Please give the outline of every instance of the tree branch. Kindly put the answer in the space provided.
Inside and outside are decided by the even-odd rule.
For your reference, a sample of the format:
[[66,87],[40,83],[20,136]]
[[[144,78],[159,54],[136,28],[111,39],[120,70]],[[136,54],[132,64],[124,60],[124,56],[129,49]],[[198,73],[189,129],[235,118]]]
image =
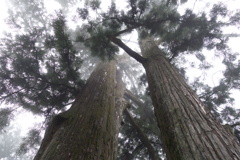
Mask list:
[[4,100],[9,97],[14,95],[15,94],[16,94],[22,91],[23,90],[25,89],[23,88],[20,89],[14,92],[12,92],[4,96],[0,97],[0,101]]
[[132,126],[137,132],[139,138],[144,145],[147,149],[150,157],[150,159],[154,160],[158,160],[159,159],[156,152],[155,151],[150,142],[148,138],[140,128],[131,115],[126,108],[124,111],[124,113]]
[[139,28],[137,26],[133,27],[127,28],[118,32],[113,35],[115,37],[116,37],[120,35],[131,31],[136,28]]
[[229,126],[233,127],[232,128],[240,125],[240,122],[237,122],[235,123]]
[[[131,90],[125,89],[124,96],[126,98],[131,100],[137,105],[139,106],[137,107],[141,107],[145,113],[145,116],[149,119],[150,123],[153,123],[151,124],[155,123],[155,122],[152,117],[152,115],[146,113],[150,113],[149,112],[146,107],[144,103],[130,91]],[[152,112],[151,114],[153,114]]]
[[109,38],[113,43],[117,45],[121,48],[128,54],[136,60],[142,64],[145,63],[146,59],[147,58],[144,58],[138,54],[138,53],[134,51],[126,45],[119,39],[115,37],[109,37]]
[[124,96],[129,99],[131,100],[140,107],[143,107],[144,109],[145,106],[143,102],[133,94],[130,90],[126,89],[125,90]]

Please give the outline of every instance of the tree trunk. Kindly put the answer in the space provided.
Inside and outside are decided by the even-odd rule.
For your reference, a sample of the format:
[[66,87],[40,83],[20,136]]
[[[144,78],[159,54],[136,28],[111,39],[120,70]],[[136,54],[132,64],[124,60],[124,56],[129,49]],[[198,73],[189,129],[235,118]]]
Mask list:
[[206,109],[203,104],[191,89],[186,83],[181,75],[177,71],[177,69],[172,66],[165,57],[163,52],[158,47],[151,38],[145,38],[140,43],[142,54],[147,59],[143,65],[146,71],[151,96],[155,110],[155,113],[160,130],[162,139],[164,143],[164,147],[168,160],[240,160],[240,148],[234,135],[226,131],[224,127],[215,121],[214,117]]
[[154,149],[147,136],[146,135],[141,129],[135,121],[131,114],[131,112],[130,114],[127,108],[124,110],[124,114],[125,114],[133,129],[134,130],[136,131],[138,136],[142,143],[147,149],[148,150],[149,158],[151,160],[160,160],[160,159],[157,153]]
[[115,108],[115,89],[116,91],[115,82],[116,72],[115,61],[110,61],[112,62],[101,63],[91,75],[86,84],[86,85],[69,110],[54,117],[47,129],[41,146],[34,160],[114,160],[116,157],[116,149],[117,131],[118,131],[116,123],[118,121]]

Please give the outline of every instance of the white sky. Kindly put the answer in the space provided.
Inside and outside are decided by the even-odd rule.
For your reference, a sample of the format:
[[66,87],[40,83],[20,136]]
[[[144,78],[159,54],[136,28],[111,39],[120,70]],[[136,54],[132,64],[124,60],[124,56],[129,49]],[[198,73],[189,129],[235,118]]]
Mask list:
[[7,7],[5,3],[5,0],[0,0],[0,36],[1,36],[4,29],[8,27],[7,26],[4,21],[4,20],[7,16]]

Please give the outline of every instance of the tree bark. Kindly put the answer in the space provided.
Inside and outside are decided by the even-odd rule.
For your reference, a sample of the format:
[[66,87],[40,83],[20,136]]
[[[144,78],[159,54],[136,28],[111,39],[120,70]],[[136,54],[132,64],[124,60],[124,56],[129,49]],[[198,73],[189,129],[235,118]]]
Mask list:
[[178,73],[177,69],[172,66],[165,57],[163,52],[158,47],[151,38],[147,38],[140,41],[141,51],[144,58],[148,60],[143,64],[146,71],[151,96],[155,111],[155,113],[160,130],[162,139],[164,143],[164,149],[167,155],[167,160],[240,160],[240,147],[234,135],[226,131],[224,127],[215,121],[214,117],[209,112],[197,96],[187,84],[184,80],[182,76]]
[[117,133],[118,129],[116,123],[118,118],[116,114],[115,104],[116,98],[115,100],[116,89],[115,84],[116,72],[115,61],[110,61],[112,62],[100,63],[91,75],[82,91],[75,101],[71,108],[69,110],[54,117],[47,129],[41,146],[34,160],[114,160],[116,157],[116,147]]

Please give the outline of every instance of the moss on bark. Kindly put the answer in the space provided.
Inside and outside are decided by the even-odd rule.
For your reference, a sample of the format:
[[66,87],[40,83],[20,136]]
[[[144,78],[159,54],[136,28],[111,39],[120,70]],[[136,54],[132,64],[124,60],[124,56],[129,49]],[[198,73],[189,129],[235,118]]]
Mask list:
[[171,65],[165,57],[163,52],[159,49],[152,39],[149,38],[142,41],[141,46],[142,53],[147,59],[144,65],[146,71],[148,82],[157,120],[161,133],[161,137],[164,143],[164,148],[168,159],[175,160],[211,160],[215,159],[222,160],[235,160],[240,159],[240,147],[235,137],[227,132],[223,126],[216,122],[214,118],[199,99],[195,93],[191,89],[184,80],[182,76],[178,73],[177,69]]
[[116,148],[115,150],[117,130],[115,104],[115,81],[116,71],[115,62],[113,61],[99,64],[89,78],[86,85],[69,110],[65,113],[56,116],[52,121],[47,130],[40,148],[34,160],[58,160],[62,159],[83,160],[93,159],[100,160],[113,160],[116,156]]

